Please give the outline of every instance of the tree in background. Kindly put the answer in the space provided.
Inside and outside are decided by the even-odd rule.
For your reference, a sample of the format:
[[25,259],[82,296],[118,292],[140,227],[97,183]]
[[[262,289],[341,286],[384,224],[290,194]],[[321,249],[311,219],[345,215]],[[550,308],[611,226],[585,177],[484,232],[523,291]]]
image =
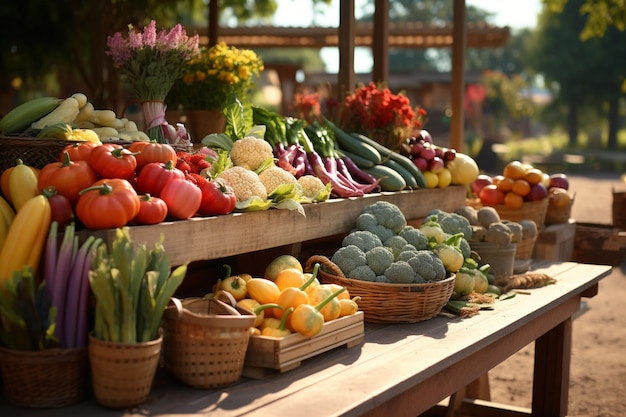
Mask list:
[[531,38],[528,59],[528,66],[545,77],[548,87],[555,93],[556,103],[567,107],[567,127],[570,147],[576,146],[582,116],[606,107],[608,111],[609,130],[608,147],[614,150],[617,146],[617,131],[619,127],[619,115],[620,101],[623,96],[622,85],[626,76],[626,34],[613,27],[608,27],[601,38],[590,38],[582,42],[580,36],[587,23],[587,18],[578,11],[588,0],[568,0],[560,13],[555,13],[549,8],[545,8],[540,18],[538,27]]

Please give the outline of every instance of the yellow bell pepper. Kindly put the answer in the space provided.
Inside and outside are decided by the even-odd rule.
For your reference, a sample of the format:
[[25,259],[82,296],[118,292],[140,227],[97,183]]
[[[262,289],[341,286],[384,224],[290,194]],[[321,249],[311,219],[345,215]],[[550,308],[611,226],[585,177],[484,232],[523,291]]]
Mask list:
[[278,327],[271,327],[269,326],[264,328],[261,332],[262,335],[265,336],[280,338],[290,335],[292,332],[286,326],[287,318],[291,315],[294,310],[293,308],[290,308],[285,311],[285,313],[279,323]]
[[324,317],[321,313],[320,310],[339,295],[347,289],[343,286],[342,288],[333,293],[320,303],[315,306],[308,304],[302,304],[295,308],[292,314],[291,323],[294,330],[306,337],[312,337],[320,333],[324,324]]

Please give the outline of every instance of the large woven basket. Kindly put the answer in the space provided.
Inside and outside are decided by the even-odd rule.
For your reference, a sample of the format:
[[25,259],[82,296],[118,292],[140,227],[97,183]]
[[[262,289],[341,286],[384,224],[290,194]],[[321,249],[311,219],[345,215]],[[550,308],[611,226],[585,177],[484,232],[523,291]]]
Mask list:
[[533,252],[535,243],[537,239],[535,235],[534,237],[527,237],[517,242],[517,246],[515,255],[515,259],[531,259]]
[[15,165],[17,159],[21,159],[24,164],[41,169],[48,163],[57,162],[65,146],[76,143],[75,141],[71,141],[52,139],[41,139],[17,136],[13,137],[9,136],[0,136],[0,172]]
[[360,296],[359,309],[364,312],[364,321],[372,323],[413,323],[427,320],[437,316],[452,294],[455,279],[454,275],[442,281],[420,284],[398,284],[370,282],[346,278],[338,266],[325,256],[315,255],[307,260],[305,267],[307,271],[312,270],[315,263],[320,263],[318,275],[322,283],[332,283],[340,285],[346,288],[351,296]]
[[536,224],[539,230],[544,229],[546,214],[548,207],[548,198],[544,198],[544,199],[537,201],[523,203],[522,207],[515,209],[507,207],[504,205],[495,205],[494,207],[498,213],[501,219],[513,221],[528,220],[533,220]]
[[195,388],[208,389],[223,387],[235,382],[241,377],[250,334],[250,329],[254,324],[256,318],[253,313],[234,307],[234,299],[230,305],[216,299],[190,298],[181,301],[182,308],[175,306],[169,306],[164,313],[163,322],[164,348],[164,364],[167,370],[183,383]]
[[4,393],[8,402],[17,406],[33,408],[55,408],[68,406],[82,401],[87,393],[88,383],[88,356],[86,348],[74,349],[50,349],[39,351],[22,351],[0,348],[0,360]]

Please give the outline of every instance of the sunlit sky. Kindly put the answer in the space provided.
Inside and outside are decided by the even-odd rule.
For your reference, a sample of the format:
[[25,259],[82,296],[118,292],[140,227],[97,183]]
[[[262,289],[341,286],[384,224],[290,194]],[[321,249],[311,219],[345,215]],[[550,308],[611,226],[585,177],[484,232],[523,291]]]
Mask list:
[[[521,1],[499,0],[466,0],[466,6],[471,5],[493,13],[490,23],[500,26],[507,26],[514,29],[536,26],[537,17],[541,10],[541,0],[525,0]],[[274,19],[274,24],[282,26],[309,26],[314,23],[320,26],[339,26],[339,0],[333,0],[331,5],[326,7],[314,17],[310,0],[278,0],[279,7]],[[357,48],[355,52],[356,72],[367,72],[371,71],[372,59],[369,49]],[[321,52],[327,66],[327,71],[332,73],[338,71],[338,52],[336,48],[324,48]],[[355,9],[358,14],[364,0],[355,0]]]

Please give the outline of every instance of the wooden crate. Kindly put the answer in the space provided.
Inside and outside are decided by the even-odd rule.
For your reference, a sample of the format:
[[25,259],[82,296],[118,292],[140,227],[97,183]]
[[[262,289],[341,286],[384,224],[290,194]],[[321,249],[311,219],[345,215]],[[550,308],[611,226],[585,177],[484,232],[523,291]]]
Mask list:
[[573,260],[582,263],[598,264],[616,266],[620,265],[626,257],[626,233],[620,229],[609,225],[586,223],[579,223],[576,227],[574,246]]
[[573,252],[576,229],[576,223],[572,218],[566,223],[559,223],[546,226],[539,234],[535,243],[532,258],[537,260],[560,261],[571,261]]
[[302,361],[309,358],[338,347],[352,347],[362,342],[364,337],[364,313],[360,311],[352,315],[325,323],[323,330],[315,337],[307,338],[299,334],[292,334],[286,337],[278,338],[263,336],[251,336],[249,342],[244,364],[243,376],[259,379],[277,372],[282,373],[298,367]]

